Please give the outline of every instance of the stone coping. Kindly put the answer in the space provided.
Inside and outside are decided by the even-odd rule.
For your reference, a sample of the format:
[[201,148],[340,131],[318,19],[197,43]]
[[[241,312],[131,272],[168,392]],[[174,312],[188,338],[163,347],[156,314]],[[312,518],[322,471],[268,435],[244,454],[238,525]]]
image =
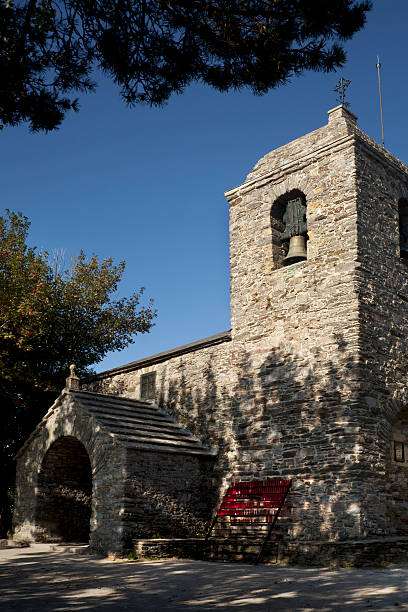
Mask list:
[[334,118],[340,117],[344,117],[346,119],[355,123],[357,122],[358,117],[352,112],[345,106],[345,105],[341,104],[333,108],[328,111],[329,118],[329,122]]
[[[400,536],[388,536],[372,538],[362,539],[334,540],[291,540],[287,538],[285,540],[285,546],[294,545],[298,546],[305,545],[353,545],[383,543],[408,542],[408,536]],[[173,538],[136,538],[131,541],[134,543],[159,543],[192,542],[204,542],[206,541],[204,537],[200,538],[200,537]],[[231,539],[239,539],[238,537],[234,538],[210,537],[209,541],[223,541]],[[240,539],[245,540],[245,536]]]
[[[349,540],[317,540],[313,541],[299,540],[283,540],[277,545],[274,541],[269,542],[261,563],[279,563],[309,566],[336,567],[352,567],[380,566],[385,563],[405,562],[408,558],[408,536],[389,536],[385,537]],[[173,556],[179,558],[197,558],[215,561],[239,561],[247,563],[255,563],[262,544],[262,540],[254,541],[243,538],[239,539],[223,538],[211,538],[207,541],[203,538],[153,538],[151,539],[132,539],[132,551],[140,558],[167,558]]]
[[331,546],[336,545],[340,546],[342,545],[347,546],[354,545],[383,543],[404,542],[408,542],[408,536],[400,536],[381,536],[370,538],[339,540],[294,540],[286,539],[285,543],[287,546],[294,545],[300,546],[303,545],[329,545]]
[[193,537],[188,537],[184,538],[148,538],[142,539],[136,538],[132,540],[133,544],[138,543],[142,544],[155,543],[165,543],[188,542],[205,542],[205,538]]

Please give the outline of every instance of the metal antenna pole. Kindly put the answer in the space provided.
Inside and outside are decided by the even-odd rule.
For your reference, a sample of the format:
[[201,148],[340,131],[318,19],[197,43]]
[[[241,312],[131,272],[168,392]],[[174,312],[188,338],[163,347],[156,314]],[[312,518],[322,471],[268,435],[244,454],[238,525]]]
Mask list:
[[379,56],[377,56],[377,63],[376,65],[378,73],[379,96],[380,102],[381,127],[382,133],[382,147],[385,148],[384,141],[384,136],[383,115],[382,103],[381,84],[380,71],[381,65]]

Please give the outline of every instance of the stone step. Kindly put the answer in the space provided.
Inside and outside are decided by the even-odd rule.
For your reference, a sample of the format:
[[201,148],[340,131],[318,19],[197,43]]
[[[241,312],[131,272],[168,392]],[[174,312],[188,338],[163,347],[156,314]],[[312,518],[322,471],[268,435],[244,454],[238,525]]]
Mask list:
[[0,539],[0,548],[16,548],[29,547],[30,545],[28,542],[18,541],[10,539]]
[[[219,537],[224,538],[239,538],[254,539],[263,540],[268,532],[267,530],[263,531],[243,532],[245,531],[234,531],[226,529],[217,529],[212,531],[211,538],[215,538]],[[273,530],[271,537],[279,535],[287,535],[287,530]]]
[[[238,521],[224,521],[226,522],[217,521],[215,525],[216,527],[218,526],[221,528],[242,529],[255,530],[259,528],[263,528],[267,529],[272,525],[272,521],[261,520],[265,518],[262,516],[257,517],[253,517],[256,519],[252,522]],[[283,523],[279,517],[275,524]]]
[[[155,539],[133,540],[132,545],[132,553],[137,558],[147,558],[162,559],[171,557],[200,559],[211,560],[220,560],[241,561],[254,563],[261,549],[261,543],[248,542],[242,539],[232,540],[225,538],[214,538],[206,542],[200,538],[181,538],[179,539]],[[265,549],[264,562],[274,562],[276,559],[278,548],[275,543],[269,543]]]
[[234,535],[242,537],[253,536],[255,535],[262,536],[266,535],[268,533],[268,529],[232,529],[228,527],[215,527],[211,532],[215,536],[218,534],[222,534],[222,537],[230,536]]
[[[272,524],[271,522],[260,522],[254,523],[232,524],[228,521],[222,521],[218,520],[215,524],[212,530],[214,533],[220,531],[242,535],[261,534],[266,534],[269,530]],[[284,517],[279,517],[274,527],[274,532],[287,533],[291,530],[292,522]]]
[[89,554],[90,550],[89,549],[89,544],[83,544],[55,543],[51,543],[47,546],[49,547],[49,551],[53,552],[66,553],[85,554]]
[[150,539],[136,539],[132,541],[131,553],[137,558],[142,559],[147,559],[151,558],[158,559],[163,559],[173,557],[184,558],[201,559],[203,554],[204,538],[152,538]]

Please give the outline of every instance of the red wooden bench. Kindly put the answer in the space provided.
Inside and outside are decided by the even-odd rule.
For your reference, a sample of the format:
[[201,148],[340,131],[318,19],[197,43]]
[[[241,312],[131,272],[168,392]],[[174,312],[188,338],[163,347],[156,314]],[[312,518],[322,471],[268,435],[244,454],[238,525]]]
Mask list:
[[232,483],[227,490],[206,536],[207,541],[219,517],[228,517],[230,525],[268,525],[269,527],[255,564],[259,563],[284,505],[291,486],[292,481],[287,479],[268,479],[264,481],[245,481]]

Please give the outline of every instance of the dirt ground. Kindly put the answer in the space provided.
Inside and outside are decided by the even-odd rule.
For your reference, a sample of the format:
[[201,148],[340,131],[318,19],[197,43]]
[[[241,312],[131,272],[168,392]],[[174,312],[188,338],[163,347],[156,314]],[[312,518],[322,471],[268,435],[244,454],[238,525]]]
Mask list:
[[186,560],[168,561],[122,562],[66,552],[50,551],[50,545],[36,544],[28,548],[16,548],[0,549],[0,612],[36,612],[91,611],[109,612],[136,611],[147,612],[178,611],[185,612],[214,610],[265,611],[298,610],[303,612],[317,610],[408,610],[408,566],[393,566],[383,569],[330,569],[297,567],[253,566],[235,563],[216,563]]

